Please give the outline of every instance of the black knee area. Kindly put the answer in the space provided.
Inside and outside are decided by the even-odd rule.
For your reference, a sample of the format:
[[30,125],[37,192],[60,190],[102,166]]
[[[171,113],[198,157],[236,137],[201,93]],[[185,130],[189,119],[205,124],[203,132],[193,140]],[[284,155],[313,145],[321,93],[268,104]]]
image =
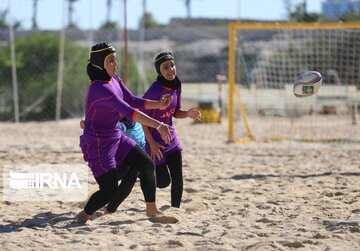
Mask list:
[[108,200],[110,200],[116,196],[117,188],[117,184],[114,186],[108,186],[104,188],[100,188],[104,197]]
[[124,160],[124,165],[126,165],[130,167],[131,168],[136,168],[139,173],[140,173],[139,176],[145,176],[149,177],[154,176],[154,171],[155,167],[154,163],[148,154],[138,146],[136,146],[133,150],[129,152],[129,153]]
[[159,188],[163,188],[168,187],[171,181],[169,172],[168,168],[166,164],[164,164],[156,166],[156,177],[157,187]]
[[124,165],[117,165],[117,180],[121,180],[128,172],[129,171],[129,167]]
[[115,196],[116,194],[118,182],[116,175],[116,171],[114,170],[111,171],[97,178],[97,183],[98,181],[100,191],[103,197],[109,200]]

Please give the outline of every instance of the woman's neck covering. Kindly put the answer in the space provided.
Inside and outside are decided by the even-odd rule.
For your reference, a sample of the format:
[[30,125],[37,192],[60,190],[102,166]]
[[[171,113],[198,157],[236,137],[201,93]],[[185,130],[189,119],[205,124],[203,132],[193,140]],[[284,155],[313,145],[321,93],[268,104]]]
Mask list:
[[158,82],[162,85],[168,88],[175,89],[173,90],[180,89],[181,87],[181,82],[177,76],[172,80],[170,81],[166,79],[162,76],[158,76],[157,79]]

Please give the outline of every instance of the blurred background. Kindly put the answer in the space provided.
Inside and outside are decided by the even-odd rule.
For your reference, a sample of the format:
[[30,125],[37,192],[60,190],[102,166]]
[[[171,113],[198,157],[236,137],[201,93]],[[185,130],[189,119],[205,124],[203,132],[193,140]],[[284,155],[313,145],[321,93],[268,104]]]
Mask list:
[[[2,0],[0,6],[0,121],[12,122],[58,120],[83,116],[84,110],[83,105],[89,81],[85,71],[90,47],[95,43],[107,41],[114,44],[118,52],[119,74],[133,92],[141,96],[157,76],[153,64],[155,55],[162,50],[169,50],[173,52],[176,59],[178,75],[183,83],[183,98],[191,103],[211,103],[218,102],[223,115],[226,114],[229,30],[229,22],[358,22],[360,18],[360,1],[350,0],[270,0],[171,0],[25,0]],[[253,80],[249,79],[244,85],[250,87]],[[360,83],[355,83],[358,89]]]

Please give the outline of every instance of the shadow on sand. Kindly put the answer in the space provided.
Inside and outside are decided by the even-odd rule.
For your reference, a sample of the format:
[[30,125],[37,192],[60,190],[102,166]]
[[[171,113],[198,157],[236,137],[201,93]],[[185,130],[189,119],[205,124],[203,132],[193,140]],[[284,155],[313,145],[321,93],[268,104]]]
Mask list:
[[[38,229],[43,229],[48,227],[52,228],[56,227],[57,228],[69,228],[82,226],[74,222],[74,213],[70,212],[59,214],[55,214],[51,212],[45,212],[34,215],[33,217],[26,219],[22,223],[18,223],[0,224],[0,233],[20,232],[25,228],[29,228],[37,230]],[[60,227],[55,224],[62,223]]]
[[330,176],[334,175],[347,176],[360,176],[360,172],[322,172],[324,173],[320,173],[301,175],[296,175],[276,174],[247,174],[235,175],[231,177],[232,179],[239,180],[257,179],[276,178],[300,178],[304,179],[316,177]]

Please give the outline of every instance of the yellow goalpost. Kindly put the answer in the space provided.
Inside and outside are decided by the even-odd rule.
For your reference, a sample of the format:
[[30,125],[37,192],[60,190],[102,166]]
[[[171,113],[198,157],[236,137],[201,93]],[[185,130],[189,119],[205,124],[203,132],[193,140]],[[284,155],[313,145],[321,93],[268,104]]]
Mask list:
[[[228,68],[228,142],[242,142],[265,139],[276,140],[327,141],[343,141],[360,140],[360,129],[357,120],[358,108],[360,104],[360,23],[268,23],[231,23],[229,29]],[[323,83],[318,94],[307,98],[296,98],[292,93],[292,82],[305,70],[318,70],[323,76]]]

